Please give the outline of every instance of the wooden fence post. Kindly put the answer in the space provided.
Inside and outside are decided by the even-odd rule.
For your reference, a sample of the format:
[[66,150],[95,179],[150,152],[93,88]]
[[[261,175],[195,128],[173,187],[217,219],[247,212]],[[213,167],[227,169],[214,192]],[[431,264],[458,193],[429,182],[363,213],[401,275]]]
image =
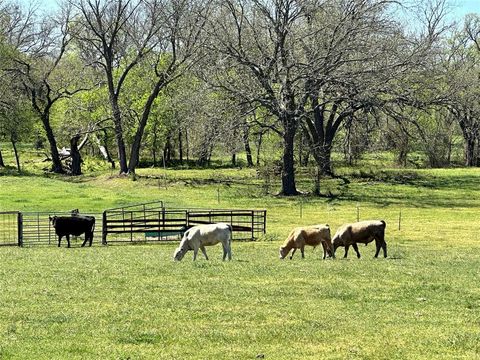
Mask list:
[[401,228],[402,212],[400,208],[399,214],[398,229],[400,232]]
[[251,214],[251,233],[252,239],[250,240],[254,241],[255,239],[254,224],[255,226],[254,221],[254,212],[252,209]]
[[268,211],[264,210],[263,213],[263,234],[266,234],[266,212]]

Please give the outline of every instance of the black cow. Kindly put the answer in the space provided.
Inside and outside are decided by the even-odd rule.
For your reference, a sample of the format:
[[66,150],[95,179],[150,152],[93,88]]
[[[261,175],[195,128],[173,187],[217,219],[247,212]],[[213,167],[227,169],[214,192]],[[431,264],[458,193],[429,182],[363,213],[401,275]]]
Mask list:
[[49,218],[52,224],[58,237],[58,247],[60,247],[61,240],[63,236],[66,236],[67,242],[67,247],[70,247],[70,235],[78,236],[85,233],[85,239],[82,245],[83,248],[88,240],[89,242],[89,246],[92,246],[95,223],[95,217],[92,216],[76,215],[71,217],[63,216],[54,216]]

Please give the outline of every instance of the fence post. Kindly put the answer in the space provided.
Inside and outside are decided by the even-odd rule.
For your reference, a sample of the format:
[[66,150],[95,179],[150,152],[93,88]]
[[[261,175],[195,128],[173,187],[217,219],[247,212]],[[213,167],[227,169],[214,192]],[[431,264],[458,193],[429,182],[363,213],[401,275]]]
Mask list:
[[108,232],[107,227],[107,213],[105,210],[102,215],[102,245],[107,245],[107,236]]
[[130,211],[130,241],[133,242],[133,211]]
[[18,212],[17,217],[18,236],[18,246],[22,247],[23,245],[23,214],[20,212]]
[[165,223],[166,221],[165,216],[166,212],[165,214],[165,209],[166,208],[162,207],[162,230],[165,231]]
[[256,240],[255,239],[254,226],[254,212],[252,209],[251,214],[251,231],[252,241]]
[[401,230],[401,226],[402,212],[400,208],[399,215],[398,228],[399,232]]
[[266,234],[266,215],[267,211],[265,209],[263,212],[263,233]]
[[301,200],[300,203],[300,218],[303,218],[303,200]]
[[359,208],[358,203],[356,207],[357,213],[357,222],[359,222],[360,215],[359,212]]

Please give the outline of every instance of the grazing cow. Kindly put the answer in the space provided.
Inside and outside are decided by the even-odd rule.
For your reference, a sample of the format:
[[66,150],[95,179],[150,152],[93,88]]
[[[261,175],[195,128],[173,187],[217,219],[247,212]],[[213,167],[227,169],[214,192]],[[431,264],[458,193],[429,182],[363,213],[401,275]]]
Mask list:
[[67,240],[67,247],[70,247],[70,235],[78,236],[85,233],[85,239],[82,245],[83,248],[88,240],[89,242],[89,246],[92,246],[95,223],[95,217],[91,216],[86,216],[77,214],[73,216],[56,216],[50,217],[50,221],[55,229],[56,234],[58,237],[58,247],[60,247],[62,237],[65,236]]
[[327,254],[332,257],[334,256],[329,225],[325,224],[326,225],[317,225],[302,227],[298,227],[293,229],[288,236],[283,245],[279,250],[280,255],[280,259],[284,259],[287,256],[291,249],[293,249],[290,259],[292,259],[295,252],[299,247],[302,257],[304,259],[304,251],[305,245],[313,246],[314,248],[321,243],[324,251],[323,259],[325,259]]
[[338,229],[333,239],[334,254],[339,245],[345,247],[345,253],[344,258],[346,258],[348,254],[349,246],[352,246],[357,254],[357,257],[360,258],[360,254],[358,248],[357,243],[362,243],[366,245],[375,239],[376,247],[375,259],[378,255],[381,248],[383,251],[384,257],[387,257],[387,246],[385,240],[385,233],[386,223],[382,220],[370,220],[368,221],[363,221],[344,225]]
[[174,254],[174,260],[179,261],[183,258],[187,251],[192,250],[194,251],[193,260],[196,260],[197,254],[199,249],[201,250],[207,260],[209,259],[206,253],[205,246],[210,246],[221,242],[223,247],[223,260],[225,260],[228,254],[228,258],[230,261],[232,257],[231,252],[231,239],[232,229],[231,225],[224,223],[218,223],[216,224],[209,224],[193,226],[185,232],[179,245]]

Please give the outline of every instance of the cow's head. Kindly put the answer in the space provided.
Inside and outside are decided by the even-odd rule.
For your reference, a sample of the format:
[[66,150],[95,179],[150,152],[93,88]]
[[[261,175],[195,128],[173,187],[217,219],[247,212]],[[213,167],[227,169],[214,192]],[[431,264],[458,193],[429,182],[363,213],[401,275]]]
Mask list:
[[284,259],[287,256],[288,252],[286,248],[284,247],[280,247],[279,250],[279,257],[280,259]]
[[191,250],[188,239],[188,231],[187,231],[182,238],[181,243],[180,241],[179,247],[175,250],[174,255],[174,259],[175,261],[179,261],[182,260],[185,255],[188,251],[189,250]]
[[343,242],[341,238],[337,233],[332,240],[333,252],[334,255],[338,247],[343,246],[344,246]]
[[329,257],[335,258],[335,252],[334,247],[331,240],[329,239],[324,241],[323,242],[323,246],[324,246],[327,253]]
[[53,224],[51,225],[55,227],[57,218],[57,216],[49,216],[49,221]]
[[328,229],[327,235],[325,237],[322,242],[324,243],[322,245],[324,246],[329,257],[335,258],[335,252],[331,237],[330,229],[328,223],[326,226]]

